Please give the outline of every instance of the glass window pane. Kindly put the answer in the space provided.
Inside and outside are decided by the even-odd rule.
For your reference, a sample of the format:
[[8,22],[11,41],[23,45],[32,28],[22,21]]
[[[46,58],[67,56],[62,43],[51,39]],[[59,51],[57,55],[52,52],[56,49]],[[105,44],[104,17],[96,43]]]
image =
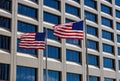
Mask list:
[[4,81],[8,80],[9,72],[9,68],[8,64],[1,64],[0,62],[0,80],[6,80]]
[[0,35],[0,49],[3,49],[11,51],[10,50],[10,37]]
[[113,46],[107,44],[103,44],[103,51],[109,53],[113,54],[114,53]]
[[120,71],[120,59],[118,62],[118,67]]
[[118,47],[118,55],[120,55],[120,47]]
[[44,5],[46,5],[55,9],[60,10],[60,1],[54,0],[44,0]]
[[75,51],[71,50],[68,50],[67,48],[66,53],[66,60],[79,63],[81,58],[80,57],[80,52]]
[[101,11],[110,15],[112,15],[112,9],[109,7],[105,5],[101,4]]
[[87,19],[96,23],[97,23],[97,15],[87,11],[85,11],[85,13],[86,19]]
[[113,23],[112,20],[102,17],[102,25],[109,26],[107,27],[112,27]]
[[120,11],[116,10],[116,17],[120,18]]
[[[48,81],[61,81],[60,78],[60,72],[58,71],[48,70],[48,78],[49,76]],[[44,81],[46,81],[46,69],[45,71],[44,69],[43,74]]]
[[87,44],[88,48],[96,50],[98,50],[98,43],[94,41],[90,40],[87,40]]
[[120,23],[116,22],[116,26],[117,30],[120,30]]
[[104,78],[104,81],[116,81],[114,79],[108,78]]
[[102,37],[109,40],[113,40],[113,33],[103,30],[102,31]]
[[120,35],[117,35],[117,42],[119,42],[120,44]]
[[115,69],[114,68],[114,60],[109,58],[104,57],[103,60],[103,64],[105,68]]
[[79,17],[80,15],[79,11],[80,13],[79,8],[66,4],[65,6],[65,10],[66,12]]
[[79,40],[71,39],[66,39],[66,42],[72,44],[80,46],[80,41]]
[[81,81],[81,77],[80,74],[67,73],[67,79],[66,77],[67,80],[65,81]]
[[11,11],[11,5],[12,7],[11,2],[10,0],[9,0],[0,0],[0,8],[8,11]]
[[11,20],[8,18],[7,18],[0,16],[0,27],[7,29],[10,29],[11,25]]
[[118,6],[120,6],[120,1],[119,0],[115,0],[115,4]]
[[97,5],[96,1],[92,0],[84,0],[84,4],[92,8],[97,9]]
[[37,9],[32,8],[21,4],[18,4],[18,13],[23,15],[31,17],[37,19]]
[[60,17],[56,15],[50,13],[44,12],[44,21],[55,24],[60,24]]
[[91,35],[98,36],[98,29],[91,26],[88,26],[87,24],[87,33]]
[[37,0],[29,0],[36,3],[39,1]]
[[20,39],[17,39],[17,52],[20,52],[29,54],[36,55],[37,53],[38,52],[34,49],[27,49],[21,48],[19,47]]
[[36,69],[34,68],[27,67],[17,66],[16,70],[17,69],[16,77],[16,81],[36,81],[36,76],[37,78],[36,73]]
[[98,66],[98,59],[99,61],[98,56],[89,54],[88,54],[88,64],[96,66]]
[[93,76],[89,76],[89,81],[99,81],[99,77]]
[[[50,46],[46,47],[48,48],[48,56],[49,58],[60,59],[60,48],[58,47]],[[46,56],[46,48],[44,51],[44,56]]]

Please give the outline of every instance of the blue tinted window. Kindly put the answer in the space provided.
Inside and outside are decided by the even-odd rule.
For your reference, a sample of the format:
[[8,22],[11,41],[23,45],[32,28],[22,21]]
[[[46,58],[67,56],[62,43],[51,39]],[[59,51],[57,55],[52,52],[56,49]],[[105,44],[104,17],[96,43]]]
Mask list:
[[110,32],[109,32],[102,30],[102,37],[109,40],[113,40],[113,34]]
[[66,23],[73,22],[75,21],[68,19],[65,20]]
[[30,54],[36,55],[36,50],[32,49],[28,49],[20,48],[19,46],[20,40],[18,38],[17,43],[17,51],[20,52]]
[[116,27],[119,31],[120,29],[120,23],[116,22]]
[[104,78],[104,81],[116,81],[114,79],[108,78]]
[[118,68],[120,71],[120,59],[118,62]]
[[60,24],[60,17],[56,15],[45,12],[44,13],[44,21],[49,22],[55,24]]
[[66,39],[66,42],[72,44],[76,45],[80,45],[80,41],[79,40],[71,39]]
[[98,66],[98,56],[94,55],[88,54],[88,64],[96,66]]
[[88,48],[89,48],[93,49],[98,50],[98,43],[96,41],[88,40],[87,43]]
[[[49,76],[48,81],[60,81],[60,73],[61,72],[57,71],[48,70],[48,78]],[[46,70],[43,71],[43,76],[44,80],[42,81],[46,81]]]
[[80,16],[80,15],[79,11],[80,13],[79,8],[66,4],[65,7],[66,11],[65,9],[66,12],[76,16]]
[[0,8],[8,11],[11,11],[11,1],[9,0],[0,0]]
[[16,73],[17,71],[16,76],[16,81],[36,81],[36,76],[37,78],[36,73],[36,69],[35,68],[31,68],[27,67],[17,66],[17,70]]
[[99,81],[99,78],[95,76],[89,76],[89,81]]
[[79,2],[79,0],[78,0],[74,0],[72,1]]
[[119,42],[120,44],[120,35],[117,35],[117,42]]
[[67,79],[66,77],[67,80],[65,81],[81,81],[81,76],[79,74],[67,73]]
[[[50,29],[47,29],[47,38],[61,42],[60,41],[60,40],[57,36],[53,35],[54,31]],[[46,32],[46,28],[44,28],[44,32]]]
[[37,3],[38,0],[29,0],[36,3]]
[[0,49],[3,49],[10,50],[10,37],[0,35]]
[[26,6],[19,4],[18,5],[18,13],[24,15],[37,19],[37,9],[36,9]]
[[68,50],[67,48],[66,53],[66,58],[69,62],[70,61],[79,63],[80,61],[80,52],[75,51],[71,50]]
[[120,11],[116,10],[116,17],[120,18]]
[[103,59],[103,63],[104,67],[114,69],[114,60],[109,58],[104,57]]
[[96,1],[92,0],[91,0],[84,0],[84,4],[92,8],[97,9],[96,4],[97,6]]
[[37,27],[34,25],[33,25],[26,23],[18,21],[18,31],[23,32],[37,32]]
[[91,26],[88,26],[87,24],[87,33],[95,36],[98,36],[98,32],[97,28],[95,28]]
[[120,47],[118,47],[118,55],[120,55]]
[[1,17],[0,15],[0,27],[1,27],[5,28],[10,29],[11,25],[10,20],[9,18]]
[[0,62],[0,80],[4,80],[2,81],[6,80],[4,81],[8,80],[9,70],[8,64],[1,64]]
[[94,14],[90,12],[86,11],[85,10],[85,15],[87,19],[96,23],[97,23],[97,15]]
[[113,46],[105,44],[103,44],[103,51],[106,52],[110,53],[114,53],[113,48]]
[[109,7],[105,5],[101,4],[101,11],[108,14],[112,15],[112,9]]
[[112,27],[112,20],[102,17],[102,25],[109,26],[107,27]]
[[44,5],[46,5],[50,7],[54,8],[58,10],[60,10],[60,2],[56,0],[44,0]]
[[[48,57],[58,59],[60,59],[60,48],[52,46],[48,46]],[[44,51],[44,56],[46,56],[46,48]]]
[[115,4],[118,6],[120,6],[120,1],[119,0],[115,0]]

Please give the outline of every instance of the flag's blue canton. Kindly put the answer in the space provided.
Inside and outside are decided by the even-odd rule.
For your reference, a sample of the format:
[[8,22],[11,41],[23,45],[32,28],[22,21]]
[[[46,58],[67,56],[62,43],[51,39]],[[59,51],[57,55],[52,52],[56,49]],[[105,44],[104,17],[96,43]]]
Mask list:
[[72,30],[83,30],[83,21],[79,21],[81,22],[77,22],[73,23]]
[[45,33],[36,33],[35,40],[36,41],[45,41]]

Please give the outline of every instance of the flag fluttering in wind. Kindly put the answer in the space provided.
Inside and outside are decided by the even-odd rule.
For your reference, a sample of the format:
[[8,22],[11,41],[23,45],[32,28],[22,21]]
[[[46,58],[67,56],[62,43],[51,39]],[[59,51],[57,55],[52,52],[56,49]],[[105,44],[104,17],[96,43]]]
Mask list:
[[26,33],[21,35],[20,40],[19,47],[29,49],[45,49],[45,33]]
[[62,24],[57,25],[53,26],[54,30],[54,35],[60,38],[67,38],[74,39],[83,40],[83,32],[84,34],[83,29],[83,23],[85,22],[81,21],[78,21],[80,22],[74,22],[73,24],[73,22]]

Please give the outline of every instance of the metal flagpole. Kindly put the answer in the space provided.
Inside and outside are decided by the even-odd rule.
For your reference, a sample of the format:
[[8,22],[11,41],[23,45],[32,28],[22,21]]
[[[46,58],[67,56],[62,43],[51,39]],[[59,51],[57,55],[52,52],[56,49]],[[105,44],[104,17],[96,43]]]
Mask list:
[[46,29],[46,37],[45,35],[46,39],[45,37],[46,47],[46,81],[48,81],[48,65],[47,60],[48,56],[48,52],[47,39],[47,27]]
[[88,61],[88,57],[87,44],[87,32],[86,21],[86,17],[84,17],[84,21],[85,23],[84,24],[85,28],[84,32],[85,30],[85,41],[86,53],[85,51],[86,55],[86,81],[89,81],[89,74]]

